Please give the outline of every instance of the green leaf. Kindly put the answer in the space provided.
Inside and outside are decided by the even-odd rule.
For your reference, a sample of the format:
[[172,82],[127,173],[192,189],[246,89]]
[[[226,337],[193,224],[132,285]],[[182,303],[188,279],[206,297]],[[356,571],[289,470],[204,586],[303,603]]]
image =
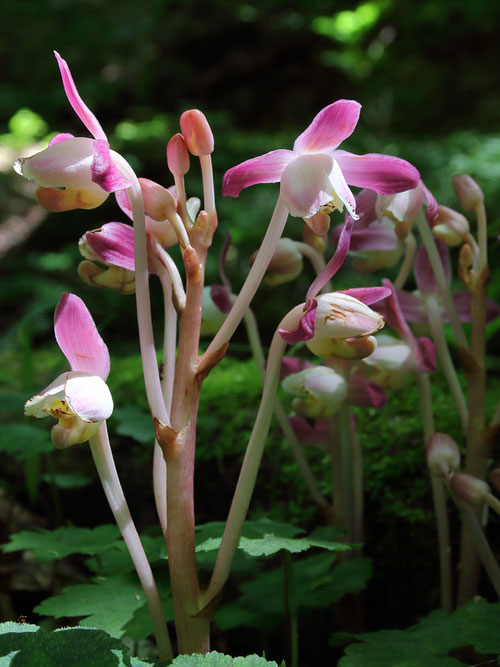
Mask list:
[[[255,557],[272,555],[283,549],[292,553],[298,553],[309,549],[313,547],[317,547],[331,551],[342,551],[349,550],[353,547],[345,543],[322,539],[322,535],[318,537],[314,534],[309,537],[296,537],[297,534],[305,532],[300,529],[289,524],[274,522],[267,519],[261,519],[257,521],[248,521],[244,524],[238,548],[250,556]],[[212,551],[218,549],[225,524],[220,521],[203,525],[197,530],[198,538],[197,551]]]
[[84,620],[80,621],[80,625],[101,629],[118,638],[125,634],[124,628],[131,620],[135,612],[145,604],[145,597],[136,576],[98,578],[94,583],[70,586],[63,588],[61,594],[45,600],[34,609],[37,614],[53,616],[57,618],[63,617],[84,616]]
[[213,651],[204,655],[200,654],[184,655],[179,656],[171,663],[171,667],[278,667],[277,663],[273,661],[267,661],[266,659],[254,654],[246,657],[238,657],[236,658]]
[[141,667],[147,663],[139,661],[132,662],[128,656],[128,649],[118,640],[99,630],[87,628],[64,628],[51,632],[33,625],[8,622],[0,625],[0,667],[60,667],[64,665],[81,665],[87,667]]
[[405,630],[392,630],[356,635],[363,643],[350,645],[345,650],[346,655],[339,662],[339,667],[385,667],[393,664],[399,667],[419,667],[423,665],[431,667],[457,667],[464,664],[448,655],[451,650],[467,646],[473,646],[475,651],[486,654],[500,654],[500,637],[498,631],[500,624],[500,604],[488,604],[485,600],[471,601],[451,614],[435,611],[416,625]]
[[31,425],[23,422],[23,424],[5,424],[0,431],[0,451],[3,451],[13,456],[18,460],[24,460],[40,453],[52,452],[54,448],[51,442],[48,431]]
[[[365,558],[357,558],[339,565],[335,564],[336,554],[328,553],[320,553],[292,563],[297,608],[315,609],[326,608],[343,597],[347,593],[356,592],[363,589],[371,573],[370,561]],[[222,605],[217,612],[214,621],[222,629],[229,629],[243,625],[249,627],[271,627],[279,625],[282,621],[284,610],[283,569],[279,567],[260,574],[257,579],[240,584],[241,596],[236,603],[240,609],[236,610],[230,605]]]
[[143,444],[153,444],[155,435],[151,415],[141,411],[140,409],[133,405],[129,405],[122,408],[115,409],[113,413],[113,418],[119,423],[114,432],[121,435],[127,436]]
[[114,524],[100,525],[94,529],[71,527],[62,527],[52,531],[41,529],[34,531],[22,531],[11,536],[8,544],[2,545],[3,551],[7,553],[27,549],[33,550],[35,558],[41,562],[45,562],[62,558],[73,553],[79,553],[91,555],[96,555],[118,546],[121,542],[119,530]]
[[93,483],[93,479],[88,476],[78,472],[62,472],[53,474],[45,473],[41,479],[45,482],[50,483],[61,489],[83,488]]

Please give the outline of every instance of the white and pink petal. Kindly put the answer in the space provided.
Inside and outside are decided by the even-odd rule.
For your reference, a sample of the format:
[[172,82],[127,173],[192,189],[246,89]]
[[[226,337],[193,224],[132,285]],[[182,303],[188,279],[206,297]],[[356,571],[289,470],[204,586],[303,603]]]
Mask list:
[[341,150],[337,150],[332,153],[332,157],[337,161],[348,184],[354,186],[371,189],[380,194],[391,194],[415,188],[419,184],[420,176],[418,170],[408,162],[397,157],[380,154],[373,154],[357,155]]
[[296,156],[293,151],[283,149],[279,149],[254,158],[253,158],[233,167],[226,172],[223,178],[223,183],[222,194],[225,196],[237,197],[242,189],[260,183],[275,183],[280,181],[285,168]]
[[68,406],[73,413],[81,420],[88,423],[104,421],[110,417],[113,411],[113,401],[108,387],[102,378],[97,375],[80,371],[71,371],[67,377],[65,387],[65,395]]
[[353,100],[338,100],[321,110],[315,117],[308,127],[296,140],[294,144],[294,150],[300,154],[310,152],[321,152],[325,149],[334,149],[343,141],[351,135],[355,128],[359,119],[361,105]]

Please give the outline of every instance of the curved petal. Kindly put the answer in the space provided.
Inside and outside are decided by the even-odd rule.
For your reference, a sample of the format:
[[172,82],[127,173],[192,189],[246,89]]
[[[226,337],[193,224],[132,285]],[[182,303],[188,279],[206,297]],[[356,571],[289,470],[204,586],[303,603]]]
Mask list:
[[412,189],[418,185],[420,178],[418,170],[408,162],[397,157],[380,154],[373,154],[357,155],[344,151],[336,150],[330,154],[338,163],[349,185],[371,189],[380,194],[390,194]]
[[[435,294],[439,295],[440,291],[436,281],[433,269],[429,259],[427,251],[423,244],[419,249],[416,256],[414,267],[414,272],[416,281],[418,288],[422,295]],[[451,284],[451,265],[448,247],[442,239],[436,238],[435,241],[437,247],[448,285]]]
[[416,338],[415,354],[420,372],[431,372],[436,371],[437,367],[436,360],[436,351],[434,343],[428,338],[424,337]]
[[[460,321],[465,322],[470,321],[471,296],[470,292],[458,292],[452,295],[452,296]],[[500,305],[492,299],[487,299],[486,316],[486,321],[489,322],[500,316]],[[449,321],[446,313],[442,313],[443,321]]]
[[134,231],[132,226],[118,222],[105,223],[101,228],[86,232],[85,239],[97,258],[106,264],[120,267],[131,271],[135,271],[134,252]]
[[65,60],[55,51],[54,51],[59,67],[65,92],[68,99],[73,109],[85,126],[94,137],[96,139],[100,139],[107,140],[106,136],[100,124],[95,116],[85,104],[81,98],[74,82],[69,68]]
[[222,195],[227,196],[237,197],[242,189],[260,183],[274,183],[280,181],[283,171],[289,162],[296,156],[292,151],[285,149],[279,149],[248,160],[228,170],[223,177]]
[[337,248],[334,254],[325,267],[318,275],[309,288],[306,296],[306,300],[314,298],[321,290],[324,286],[340,268],[345,260],[349,251],[351,235],[354,222],[353,217],[347,217],[339,239]]
[[99,376],[84,372],[78,371],[73,371],[68,374],[65,386],[65,395],[68,406],[83,422],[100,422],[110,417],[113,410],[113,402],[110,391],[103,379]]
[[113,192],[129,188],[132,184],[129,180],[125,179],[119,171],[112,159],[108,142],[105,140],[95,140],[93,143],[93,159],[91,165],[91,169],[92,181],[98,185],[107,192]]
[[50,187],[97,188],[92,181],[90,168],[92,163],[94,148],[92,139],[81,137],[77,137],[55,143],[31,157],[21,158],[15,163],[14,168],[19,174],[41,186]]
[[328,204],[334,199],[335,195],[330,177],[333,166],[333,161],[331,157],[325,154],[305,154],[297,157],[288,164],[284,170],[281,179],[280,194],[291,215],[299,217],[310,218],[324,206]]
[[60,403],[64,398],[64,388],[69,372],[64,372],[57,377],[54,381],[38,394],[29,399],[25,404],[24,409],[24,415],[38,418],[42,418],[50,414],[50,407],[55,403]]
[[231,299],[229,291],[223,286],[214,284],[210,286],[210,296],[213,302],[220,311],[221,313],[225,314],[229,313],[233,305]]
[[325,148],[334,149],[343,141],[351,135],[357,124],[362,106],[354,100],[338,100],[321,110],[315,117],[308,127],[296,140],[294,144],[294,151],[299,153],[314,152],[320,152]]
[[78,209],[91,210],[101,205],[109,195],[96,185],[93,189],[85,189],[67,188],[63,189],[42,187],[37,188],[35,192],[35,197],[40,206],[47,210],[55,213]]
[[59,133],[54,136],[49,142],[49,146],[69,139],[76,138],[70,133]]
[[61,350],[66,357],[73,371],[84,371],[98,376],[104,380],[108,377],[110,366],[109,352],[106,345],[99,334],[92,318],[83,301],[74,294],[64,293],[59,302],[55,312],[55,323],[54,328],[56,340]]
[[419,293],[414,293],[401,290],[397,290],[397,296],[400,307],[404,317],[407,322],[427,322],[427,318],[424,301]]
[[301,371],[314,366],[312,363],[302,359],[294,357],[288,357],[284,356],[281,363],[280,374],[280,380],[282,380],[291,374],[295,374]]
[[370,305],[387,298],[391,293],[391,289],[387,287],[368,287],[364,288],[352,288],[345,290],[340,290],[339,292],[355,298],[366,305]]
[[310,302],[306,303],[306,312],[300,319],[298,327],[294,330],[289,331],[284,329],[279,329],[279,333],[282,339],[289,344],[294,344],[301,341],[305,341],[309,340],[314,336],[316,327],[316,313],[318,305],[317,301],[313,299]]
[[424,195],[424,199],[427,207],[426,218],[430,222],[436,218],[438,214],[439,205],[435,197],[429,190],[421,180],[420,183],[420,187]]
[[362,375],[357,374],[351,377],[349,381],[349,390],[348,399],[350,403],[359,407],[373,407],[379,409],[384,407],[388,399],[387,393],[380,385],[375,382],[369,380]]

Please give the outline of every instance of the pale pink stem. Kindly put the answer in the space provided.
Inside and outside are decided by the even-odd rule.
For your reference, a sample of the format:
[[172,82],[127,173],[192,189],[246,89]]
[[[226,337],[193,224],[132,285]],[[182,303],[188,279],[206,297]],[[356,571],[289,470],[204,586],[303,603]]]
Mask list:
[[394,287],[397,289],[402,289],[408,278],[412,269],[417,249],[417,243],[414,235],[411,232],[406,238],[404,242],[405,250],[405,255],[397,276],[394,282]]
[[192,227],[193,223],[191,219],[187,210],[186,201],[185,181],[184,176],[178,175],[174,175],[174,181],[177,193],[177,199],[179,211],[185,227],[187,231]]
[[204,209],[208,214],[210,219],[214,216],[216,211],[215,204],[213,173],[211,155],[200,155],[200,161],[203,185],[204,203]]
[[98,433],[89,440],[90,447],[99,476],[108,502],[136,569],[147,603],[151,617],[159,653],[161,659],[170,661],[173,657],[172,649],[162,607],[151,568],[129,511],[118,476],[114,462],[107,432],[106,421],[100,425]]
[[[163,360],[161,379],[161,386],[166,409],[170,413],[173,388],[175,363],[177,315],[172,303],[172,287],[168,273],[163,269],[159,274],[163,292],[165,318],[164,327]],[[156,439],[155,441],[153,463],[153,487],[156,507],[164,536],[167,529],[167,494],[166,490],[167,478],[166,464],[164,459],[163,452]]]
[[129,164],[119,154],[112,152],[113,158],[123,175],[133,183],[127,191],[132,211],[134,227],[135,279],[137,312],[139,337],[145,386],[148,401],[153,417],[157,418],[165,425],[170,426],[170,421],[163,401],[153,331],[150,303],[149,278],[144,207],[140,185],[135,174]]
[[416,218],[417,226],[426,249],[443,302],[451,325],[458,345],[464,350],[468,350],[469,346],[457,314],[456,310],[449,288],[437,247],[430,227],[422,211]]
[[[452,575],[452,564],[449,522],[443,480],[437,476],[430,474],[438,538],[439,556],[440,578],[441,609],[450,613],[453,608]],[[432,404],[432,398],[430,380],[428,374],[417,372],[415,374],[420,400],[421,412],[423,424],[424,448],[435,431]]]
[[[295,245],[299,252],[310,261],[316,275],[319,275],[326,265],[323,256],[319,253],[311,246],[305,243],[296,241]],[[330,280],[321,288],[320,293],[328,293],[333,291],[333,287]]]
[[[333,515],[333,509],[324,497],[320,490],[316,479],[312,471],[302,450],[302,447],[291,425],[287,414],[278,398],[276,398],[274,409],[276,418],[285,437],[290,445],[293,454],[298,465],[307,487],[314,501],[329,520],[331,520]],[[248,308],[244,317],[244,321],[250,346],[257,368],[262,380],[265,380],[265,358],[255,317],[252,310]]]
[[[235,491],[212,576],[208,587],[203,597],[204,602],[203,606],[208,605],[221,590],[229,576],[232,561],[238,547],[242,529],[247,513],[254,488],[261,459],[272,418],[282,358],[286,349],[286,344],[276,330],[272,340],[269,353],[263,392],[258,412],[252,433],[247,448]],[[303,312],[303,306],[301,305],[291,311],[283,320],[278,328],[290,329],[297,327]]]
[[439,358],[459,415],[464,433],[467,433],[468,421],[468,413],[466,400],[461,387],[449,350],[446,340],[443,323],[439,306],[435,297],[429,294],[425,302],[428,321]]
[[167,271],[171,285],[172,295],[181,311],[185,306],[186,297],[181,277],[178,269],[173,259],[161,245],[157,239],[153,239],[153,248],[155,253],[165,270]]
[[254,263],[240,292],[232,308],[218,332],[202,356],[202,361],[219,349],[228,342],[242,319],[263,277],[280,239],[288,216],[288,210],[283,202],[279,197],[266,233]]

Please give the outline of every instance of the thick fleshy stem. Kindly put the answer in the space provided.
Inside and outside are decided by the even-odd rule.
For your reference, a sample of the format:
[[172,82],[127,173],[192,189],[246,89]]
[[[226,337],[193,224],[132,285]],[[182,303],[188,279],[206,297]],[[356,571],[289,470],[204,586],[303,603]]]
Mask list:
[[[222,589],[229,576],[232,561],[238,547],[241,534],[255,484],[258,470],[272,418],[282,358],[286,349],[286,345],[276,329],[270,348],[262,397],[255,423],[247,448],[229,513],[215,565],[209,585],[204,595],[204,606],[210,603]],[[303,312],[301,305],[291,311],[282,321],[278,328],[292,328],[297,327]]]
[[405,252],[404,258],[394,283],[395,288],[399,290],[402,289],[408,278],[412,269],[417,249],[417,243],[414,235],[411,233],[406,237],[404,242]]
[[171,660],[173,656],[172,649],[161,603],[151,569],[125,499],[114,463],[105,422],[100,425],[98,432],[89,441],[92,454],[109,505],[132,559],[145,595],[153,626],[160,658],[164,660]]
[[486,212],[484,204],[484,200],[480,200],[475,208],[477,222],[478,234],[479,258],[479,273],[488,264],[487,248],[487,221]]
[[[319,253],[311,246],[305,243],[296,241],[295,245],[298,251],[310,261],[316,274],[319,275],[326,265],[323,256]],[[321,288],[320,293],[328,293],[333,291],[333,287],[330,280]]]
[[170,426],[170,421],[163,401],[153,331],[150,301],[147,243],[145,227],[145,216],[141,188],[137,178],[131,167],[119,154],[112,152],[113,159],[124,176],[131,181],[132,185],[127,191],[131,206],[134,225],[135,281],[139,338],[143,368],[144,379],[147,397],[152,415],[165,425]]
[[241,290],[232,308],[220,329],[202,356],[201,361],[207,358],[225,345],[230,339],[243,317],[245,312],[260,284],[271,259],[276,249],[278,242],[281,237],[289,212],[281,198],[279,197],[266,233],[253,265]]
[[468,415],[466,400],[459,382],[458,378],[448,347],[445,336],[439,305],[436,299],[433,295],[429,295],[426,299],[426,312],[433,340],[446,378],[458,411],[464,433],[467,433]]
[[442,299],[457,342],[458,346],[464,350],[468,350],[469,346],[462,326],[459,320],[455,306],[453,302],[443,267],[431,228],[425,218],[422,211],[417,216],[416,223],[427,252]]
[[[451,612],[453,608],[452,577],[452,566],[449,524],[443,480],[437,476],[431,474],[431,483],[437,530],[439,550],[441,607],[444,611]],[[430,380],[428,374],[417,372],[415,376],[419,393],[423,426],[424,444],[425,448],[435,431],[432,407],[432,400]]]
[[[177,310],[182,312],[185,306],[186,296],[180,274],[175,263],[166,250],[160,244],[157,239],[153,239],[153,248],[158,260],[161,264],[163,269],[167,271],[171,283],[172,295],[176,309]],[[160,268],[158,272],[160,273],[162,269]]]
[[193,226],[193,222],[190,217],[187,208],[186,204],[186,200],[185,181],[184,176],[178,174],[174,174],[174,181],[177,193],[177,207],[181,218],[187,231]]
[[[331,522],[333,518],[333,508],[324,497],[320,490],[314,474],[311,469],[303,452],[302,447],[291,425],[285,410],[277,397],[274,408],[276,418],[282,431],[291,447],[293,454],[298,465],[307,487],[314,501],[327,519]],[[244,321],[251,349],[257,368],[263,381],[265,377],[265,359],[259,334],[256,319],[250,307],[245,314]]]

